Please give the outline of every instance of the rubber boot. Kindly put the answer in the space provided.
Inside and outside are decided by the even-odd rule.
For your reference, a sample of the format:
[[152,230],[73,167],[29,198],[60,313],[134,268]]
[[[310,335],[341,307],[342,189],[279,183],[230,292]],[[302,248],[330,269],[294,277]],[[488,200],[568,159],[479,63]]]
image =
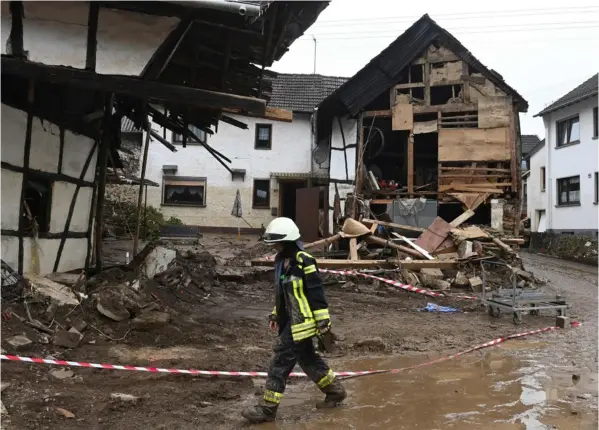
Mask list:
[[346,399],[347,395],[346,391],[341,383],[337,378],[330,384],[321,390],[326,394],[324,401],[317,403],[316,407],[321,409],[326,408],[335,408],[340,404]]
[[241,415],[249,421],[250,423],[255,424],[266,422],[271,422],[275,420],[278,407],[278,404],[260,400],[257,405],[247,408],[242,411]]

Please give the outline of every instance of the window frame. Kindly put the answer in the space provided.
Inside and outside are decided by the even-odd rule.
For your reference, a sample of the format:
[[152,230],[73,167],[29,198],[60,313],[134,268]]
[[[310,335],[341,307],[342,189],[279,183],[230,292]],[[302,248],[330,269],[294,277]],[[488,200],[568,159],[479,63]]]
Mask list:
[[[580,175],[575,175],[573,176],[559,178],[556,180],[557,202],[557,207],[577,206],[581,206],[580,196],[581,198],[581,184]],[[563,182],[571,180],[577,178],[578,180],[578,201],[570,201],[570,195],[569,193],[573,190],[566,190],[566,201],[561,200],[562,187]]]
[[[272,124],[261,123],[257,123],[255,127],[255,136],[254,149],[259,150],[272,150],[272,133],[273,129]],[[269,130],[269,134],[268,147],[261,147],[259,146],[259,142],[266,142],[262,140],[259,140],[259,133],[261,128],[266,128]]]
[[[162,181],[161,206],[172,207],[180,207],[203,208],[207,207],[207,177],[191,177],[181,176],[163,175]],[[175,203],[166,201],[166,186],[171,185],[177,185],[177,183],[188,183],[189,186],[203,186],[204,190],[202,204],[197,204]]]
[[599,137],[599,117],[598,119],[599,111],[599,107],[594,107],[592,112],[593,116],[593,138],[596,139]]
[[545,166],[541,166],[540,169],[540,190],[541,192],[545,192],[546,190],[546,168]]
[[[200,128],[190,124],[189,123],[188,128],[201,139],[201,135],[197,133],[200,132],[204,134],[204,139],[202,143],[199,143],[194,140],[190,139],[189,138],[185,145],[197,146],[201,146],[208,141],[207,140],[208,135],[205,131],[200,129]],[[183,141],[183,135],[173,132],[172,135],[172,144],[177,145],[182,145]]]
[[[255,209],[270,209],[271,203],[270,205],[271,193],[271,182],[270,178],[254,178],[252,184],[252,208]],[[257,189],[256,184],[257,181],[267,181],[268,183],[267,204],[265,205],[256,205],[256,193]]]
[[[39,182],[42,186],[47,187],[47,201],[44,209],[45,224],[40,224],[38,219],[36,219],[38,226],[37,234],[46,234],[51,232],[52,222],[52,210],[54,194],[54,186],[56,181],[47,178],[34,172],[30,172],[27,179],[28,182]],[[25,218],[26,225],[31,227],[31,222],[27,216],[27,210],[23,204],[20,216]],[[25,237],[34,237],[33,230],[32,228],[30,232],[28,227],[24,234]],[[26,184],[23,196],[24,203],[27,199],[26,195],[28,186],[30,185]],[[38,216],[32,211],[31,215],[35,218]],[[31,209],[28,204],[29,209]]]
[[[556,148],[561,148],[581,143],[580,142],[580,118],[578,114],[556,121]],[[571,131],[572,129],[571,124],[574,124],[576,121],[578,124],[578,139],[573,141],[570,140],[571,136]],[[561,138],[562,133],[561,133],[563,125],[567,126],[566,132],[568,137],[568,143],[561,143],[562,139]]]

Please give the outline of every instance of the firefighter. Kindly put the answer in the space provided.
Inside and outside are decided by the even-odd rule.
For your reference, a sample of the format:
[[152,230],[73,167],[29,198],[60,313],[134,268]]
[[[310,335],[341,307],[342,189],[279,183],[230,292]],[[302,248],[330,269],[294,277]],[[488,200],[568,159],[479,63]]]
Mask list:
[[338,406],[347,396],[345,389],[321,356],[316,353],[312,338],[317,337],[326,345],[331,344],[332,334],[330,330],[331,325],[327,302],[315,259],[303,250],[298,227],[290,218],[280,217],[275,219],[268,225],[264,234],[264,242],[273,245],[277,252],[275,259],[276,302],[272,313],[269,317],[271,331],[278,330],[278,337],[269,368],[263,397],[257,405],[243,410],[242,415],[252,423],[274,421],[279,404],[283,396],[289,374],[297,363],[326,396],[323,402],[315,405],[320,408],[332,408]]

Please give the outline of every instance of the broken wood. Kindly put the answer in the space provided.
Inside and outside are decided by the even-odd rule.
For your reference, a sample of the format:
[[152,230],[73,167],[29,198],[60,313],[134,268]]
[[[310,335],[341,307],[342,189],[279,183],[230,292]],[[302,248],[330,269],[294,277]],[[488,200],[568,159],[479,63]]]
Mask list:
[[461,240],[470,239],[474,239],[489,238],[488,234],[483,231],[483,230],[476,226],[469,226],[462,229],[458,228],[452,229],[451,234]]
[[455,228],[462,224],[464,222],[471,218],[475,213],[471,210],[469,209],[461,215],[456,218],[452,221],[450,223],[451,226]]
[[406,225],[398,224],[395,223],[376,220],[368,219],[363,219],[362,222],[363,223],[369,224],[376,223],[382,226],[390,228],[395,228],[401,230],[411,231],[421,233],[427,230],[423,228]]
[[373,223],[370,229],[372,235],[373,233],[373,236],[378,228],[378,223]]
[[225,112],[251,117],[261,118],[275,121],[288,122],[293,122],[293,112],[289,110],[267,106],[264,114],[262,115],[244,113],[241,109],[232,109],[228,108],[222,109],[224,113]]
[[497,245],[505,251],[509,253],[514,253],[514,252],[511,247],[504,243],[504,242],[497,238],[493,238],[493,243]]
[[421,254],[427,259],[431,260],[435,259],[428,252],[407,238],[392,231],[392,235],[402,240]]
[[375,236],[368,236],[364,238],[367,242],[376,244],[384,247],[391,248],[412,256],[416,258],[422,259],[424,257],[420,253],[410,248],[394,243],[391,241]]
[[440,217],[436,217],[432,224],[431,224],[414,243],[427,251],[432,253],[434,251],[443,243],[453,227]]
[[326,246],[339,240],[343,237],[338,233],[334,235],[324,239],[309,243],[303,245],[305,250],[306,249],[307,249]]
[[355,238],[351,238],[349,242],[350,252],[350,260],[354,261],[358,261],[359,260],[358,256],[357,247],[357,239]]
[[[399,260],[395,259],[383,260],[363,260],[355,261],[335,259],[317,259],[316,261],[319,268],[327,268],[331,269],[354,268],[358,269],[382,267],[385,268],[394,268],[399,266],[405,269],[416,270],[423,268],[430,268],[451,269],[457,267],[457,260]],[[270,267],[274,266],[274,261],[266,258],[260,258],[251,260],[251,266],[263,266]]]

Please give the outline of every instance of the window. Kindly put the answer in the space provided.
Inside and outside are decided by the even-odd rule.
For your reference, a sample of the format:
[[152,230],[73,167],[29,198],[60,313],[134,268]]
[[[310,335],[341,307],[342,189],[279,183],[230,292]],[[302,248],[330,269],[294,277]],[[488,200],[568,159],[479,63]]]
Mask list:
[[163,177],[163,205],[204,207],[206,204],[206,178],[190,177]]
[[525,182],[523,185],[523,195],[525,201],[527,198],[527,185]]
[[39,178],[33,175],[28,180],[25,188],[24,201],[24,206],[22,215],[25,219],[26,231],[28,235],[34,236],[38,233],[46,233],[50,231],[50,221],[51,207],[53,183],[46,179]]
[[[189,124],[188,129],[193,133],[204,143],[206,142],[206,136],[207,138],[206,132],[194,126],[190,125]],[[182,144],[183,140],[183,135],[173,133],[173,143],[178,144]],[[201,145],[189,135],[186,144],[191,145]]]
[[594,107],[596,108],[593,108],[593,137],[596,138],[599,136],[599,132],[598,113],[598,107]]
[[599,172],[595,172],[594,175],[594,203],[599,203]]
[[571,144],[578,143],[580,139],[579,117],[577,116],[572,118],[557,122],[557,147],[559,147]]
[[254,208],[270,208],[270,179],[254,179],[253,196],[252,204]]
[[558,206],[563,205],[576,205],[580,204],[580,176],[572,176],[574,177],[562,178],[557,180],[557,190],[558,194],[557,198],[558,202]]
[[546,189],[546,169],[544,166],[540,168],[540,188],[541,192],[544,192]]
[[266,149],[270,150],[272,145],[272,125],[268,124],[257,124],[256,127],[255,145],[255,149]]

